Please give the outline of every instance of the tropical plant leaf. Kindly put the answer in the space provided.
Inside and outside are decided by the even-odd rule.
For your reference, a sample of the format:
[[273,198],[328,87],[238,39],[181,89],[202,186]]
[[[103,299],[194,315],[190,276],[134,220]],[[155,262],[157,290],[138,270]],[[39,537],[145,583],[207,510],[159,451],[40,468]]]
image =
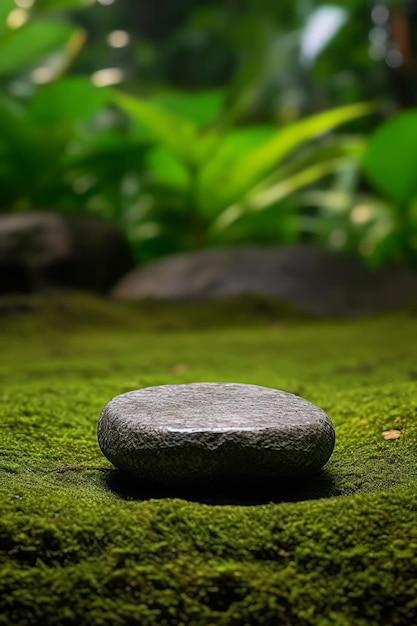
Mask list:
[[257,211],[262,210],[280,201],[286,197],[307,186],[329,175],[342,170],[351,165],[350,160],[340,158],[326,161],[312,165],[283,180],[278,181],[277,183],[267,188],[258,190],[251,191],[245,199],[245,204],[249,210]]
[[26,111],[25,106],[19,100],[7,93],[0,93],[0,129],[5,130],[9,127],[10,123],[21,125],[21,121],[25,117]]
[[213,135],[209,134],[200,134],[197,124],[181,116],[161,108],[151,103],[120,92],[115,92],[114,101],[150,132],[153,137],[163,146],[169,150],[177,157],[190,166],[195,166],[204,158],[206,151],[210,150],[210,145]]
[[238,160],[228,175],[230,188],[235,194],[239,194],[257,182],[262,175],[266,173],[295,149],[305,142],[321,135],[346,122],[370,113],[374,108],[370,103],[363,103],[346,106],[317,114],[293,123],[278,131],[275,137],[263,146]]
[[275,167],[294,150],[310,140],[321,135],[346,122],[370,113],[375,109],[374,105],[370,103],[362,103],[342,107],[314,115],[291,124],[275,132],[274,136],[257,148],[242,155],[227,167],[216,168],[213,164],[208,166],[212,171],[216,172],[216,176],[208,176],[203,172],[200,181],[199,195],[203,203],[205,198],[210,197],[209,191],[212,190],[211,205],[207,203],[203,204],[204,211],[212,215],[220,212],[224,208],[240,199]]
[[45,125],[78,120],[85,120],[90,118],[107,104],[111,97],[111,92],[107,89],[95,87],[87,77],[79,76],[70,76],[48,85],[44,86],[37,93],[30,107],[31,118],[34,122]]
[[363,161],[363,166],[365,174],[374,187],[399,205],[405,205],[410,202],[417,192],[417,110],[405,112],[390,120],[378,128],[371,137]]
[[183,163],[176,158],[171,152],[166,149],[161,147],[157,147],[150,151],[146,159],[147,166],[156,179],[157,183],[161,183],[176,189],[185,190],[188,186],[190,182],[188,170],[184,167]]
[[61,165],[68,141],[68,134],[59,132],[53,127],[46,132],[44,128],[38,127],[31,123],[28,117],[26,108],[19,102],[11,98],[2,97],[0,101],[0,134],[4,157],[4,161],[7,165],[8,171],[0,172],[1,184],[1,194],[6,206],[13,206],[13,202],[19,202],[19,206],[38,207],[48,205],[50,199],[64,188]]
[[[198,183],[197,190],[199,205],[206,215],[213,215],[213,206],[224,208],[224,197],[227,192],[225,188],[219,186],[219,181],[223,180],[226,174],[233,166],[236,161],[245,155],[249,155],[255,150],[264,145],[276,135],[276,127],[268,125],[258,125],[232,129],[221,138],[211,158],[204,162],[198,176]],[[227,179],[223,182],[227,186]]]
[[95,0],[37,0],[35,7],[38,10],[58,10],[70,8],[87,6],[93,4]]
[[38,20],[29,22],[20,28],[9,32],[0,42],[0,74],[6,75],[17,72],[35,66],[43,57],[65,45],[66,45],[77,29],[67,24],[56,21],[42,21]]
[[231,130],[223,136],[221,142],[218,147],[214,158],[205,164],[201,177],[214,178],[223,172],[226,167],[230,167],[238,159],[253,152],[256,149],[266,144],[276,133],[276,127],[268,125],[258,125],[242,128],[236,128]]
[[16,8],[16,4],[15,4],[14,0],[2,0],[0,4],[0,37],[8,30],[7,22],[7,18],[10,12]]
[[204,127],[212,124],[219,118],[224,105],[224,92],[220,89],[193,93],[169,93],[152,98],[151,103],[193,122],[200,127]]
[[350,160],[340,158],[326,161],[308,167],[266,188],[259,188],[251,191],[240,203],[236,203],[227,208],[217,219],[214,223],[212,227],[221,229],[225,228],[238,219],[245,213],[264,210],[281,201],[303,188],[329,175],[342,170],[350,166]]

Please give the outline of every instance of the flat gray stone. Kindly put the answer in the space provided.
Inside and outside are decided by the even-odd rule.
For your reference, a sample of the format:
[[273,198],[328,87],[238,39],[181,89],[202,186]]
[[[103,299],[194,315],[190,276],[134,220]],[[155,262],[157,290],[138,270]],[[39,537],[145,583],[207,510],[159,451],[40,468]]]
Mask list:
[[352,317],[399,309],[415,304],[417,300],[417,273],[405,268],[372,268],[365,266],[361,260],[337,253],[326,251],[311,245],[267,247],[243,246],[221,249],[206,249],[193,252],[171,255],[130,271],[115,285],[111,293],[115,299],[130,301],[149,299],[173,301],[201,301],[220,300],[245,295],[277,299],[301,312],[320,317],[334,316],[343,317]]
[[98,427],[98,441],[104,455],[117,467],[142,479],[166,483],[206,480],[244,480],[298,476],[320,469],[329,459],[334,447],[335,433],[331,420],[320,408],[293,394],[260,386],[230,383],[194,383],[151,387],[119,395],[108,403],[101,414]]

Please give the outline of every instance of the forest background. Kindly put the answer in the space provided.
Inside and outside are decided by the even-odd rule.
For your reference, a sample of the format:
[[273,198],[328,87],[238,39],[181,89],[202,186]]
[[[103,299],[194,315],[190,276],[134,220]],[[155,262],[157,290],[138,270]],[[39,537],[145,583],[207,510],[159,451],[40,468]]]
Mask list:
[[259,1],[123,0],[2,0],[0,11],[0,208],[4,212],[43,209],[89,213],[113,220],[127,236],[138,264],[177,251],[245,243],[273,244],[308,242],[362,256],[371,264],[405,263],[417,267],[417,102],[415,46],[417,2],[352,0],[327,4],[316,0]]

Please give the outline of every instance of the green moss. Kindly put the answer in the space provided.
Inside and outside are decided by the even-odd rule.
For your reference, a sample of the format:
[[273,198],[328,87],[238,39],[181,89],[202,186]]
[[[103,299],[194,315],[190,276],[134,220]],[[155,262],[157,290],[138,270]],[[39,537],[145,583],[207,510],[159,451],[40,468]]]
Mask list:
[[[0,340],[0,405],[1,447],[0,451],[1,525],[0,624],[44,625],[239,625],[337,626],[417,624],[417,368],[416,364],[417,318],[410,313],[357,321],[284,321],[279,305],[246,302],[214,304],[209,307],[149,303],[141,307],[102,302],[83,296],[35,300],[3,313]],[[334,420],[337,436],[336,449],[324,472],[306,482],[245,486],[241,490],[169,491],[127,481],[103,458],[96,441],[96,424],[102,407],[116,394],[148,385],[213,380],[255,383],[295,392],[323,407]],[[381,432],[393,429],[401,430],[400,440],[385,441]]]

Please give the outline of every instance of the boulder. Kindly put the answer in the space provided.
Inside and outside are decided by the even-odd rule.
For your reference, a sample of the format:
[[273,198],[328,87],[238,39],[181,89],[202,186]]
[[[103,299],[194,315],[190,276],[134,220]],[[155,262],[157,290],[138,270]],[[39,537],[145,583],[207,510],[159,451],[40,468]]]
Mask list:
[[119,232],[112,224],[93,216],[63,214],[51,211],[36,211],[32,212],[8,214],[0,216],[0,293],[25,293],[64,288],[91,290],[99,293],[108,291],[119,278],[132,268],[133,264],[127,243]]
[[143,480],[164,483],[191,483],[197,481],[252,481],[304,476],[321,468],[328,460],[334,448],[335,438],[334,428],[328,416],[319,408],[307,401],[290,393],[260,386],[230,383],[192,383],[186,384],[156,386],[121,394],[108,403],[101,414],[98,427],[98,440],[103,453],[116,467]]
[[246,294],[278,299],[293,306],[303,312],[318,316],[354,316],[392,310],[417,303],[417,274],[405,268],[376,269],[365,266],[359,259],[323,250],[314,246],[295,246],[269,247],[246,246],[226,249],[211,249],[169,256],[138,269],[134,269],[119,281],[111,292],[113,298],[124,300],[157,299],[194,301],[227,298]]

